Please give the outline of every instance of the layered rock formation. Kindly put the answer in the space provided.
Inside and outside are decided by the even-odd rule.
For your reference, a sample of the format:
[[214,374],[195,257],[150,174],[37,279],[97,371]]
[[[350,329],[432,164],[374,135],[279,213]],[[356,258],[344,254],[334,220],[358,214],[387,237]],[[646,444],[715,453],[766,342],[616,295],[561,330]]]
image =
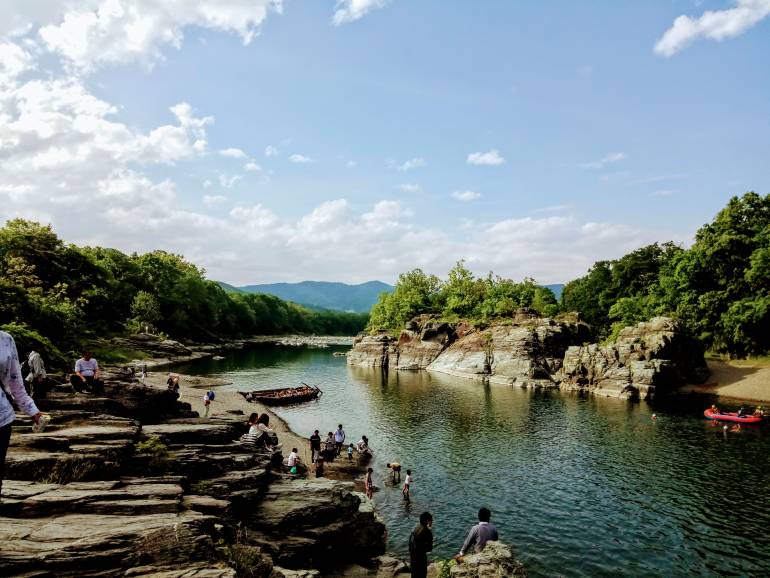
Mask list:
[[704,358],[702,346],[694,339],[686,335],[680,323],[672,318],[658,317],[631,327],[624,328],[613,343],[604,346],[594,345],[570,347],[567,351],[564,360],[563,384],[566,389],[586,390],[599,395],[614,397],[647,399],[658,393],[672,390],[685,383],[698,383],[704,381],[709,373]]
[[[299,576],[376,556],[384,552],[385,528],[367,498],[354,492],[352,482],[298,479],[282,473],[280,453],[255,452],[236,441],[243,429],[238,417],[201,419],[184,404],[169,400],[162,390],[111,378],[107,388],[107,398],[54,391],[44,403],[53,420],[44,433],[31,434],[29,418],[19,416],[14,424],[0,509],[0,576],[209,576],[213,578],[237,576],[271,576],[277,563],[275,576]],[[142,423],[141,417],[149,413],[143,405],[154,403],[150,416],[178,416],[155,423]]]
[[421,319],[410,322],[397,339],[385,334],[359,336],[347,358],[350,365],[401,370],[423,369],[487,382],[539,388],[550,387],[589,391],[602,395],[626,398],[648,398],[658,392],[669,390],[687,381],[695,382],[704,380],[708,374],[700,345],[685,333],[678,321],[660,317],[623,330],[615,342],[606,346],[584,345],[589,337],[589,326],[579,322],[562,322],[540,317],[533,311],[522,309],[508,322],[477,330],[464,324],[439,323]]
[[[510,547],[499,541],[489,541],[485,546],[484,550],[477,554],[464,556],[461,563],[451,565],[449,569],[449,576],[453,578],[522,578],[528,576],[522,564],[516,560]],[[441,576],[442,563],[434,563],[429,566],[428,573],[428,578],[437,578]]]

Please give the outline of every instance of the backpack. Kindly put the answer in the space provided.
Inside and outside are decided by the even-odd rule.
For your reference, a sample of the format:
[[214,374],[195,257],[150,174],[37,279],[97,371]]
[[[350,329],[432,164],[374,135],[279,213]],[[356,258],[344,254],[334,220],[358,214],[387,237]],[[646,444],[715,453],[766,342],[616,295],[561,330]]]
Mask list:
[[215,393],[212,391],[208,391],[207,394],[209,400],[213,401],[215,398]]

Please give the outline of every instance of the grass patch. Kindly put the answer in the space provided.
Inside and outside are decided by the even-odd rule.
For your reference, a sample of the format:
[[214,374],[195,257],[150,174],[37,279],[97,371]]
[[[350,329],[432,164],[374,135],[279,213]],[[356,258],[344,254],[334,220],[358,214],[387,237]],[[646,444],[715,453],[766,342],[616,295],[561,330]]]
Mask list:
[[200,480],[192,484],[190,488],[193,494],[203,495],[207,494],[213,485],[213,480]]
[[147,352],[137,349],[129,347],[113,346],[108,346],[104,347],[94,347],[92,350],[93,356],[101,363],[126,363],[134,360],[147,359],[152,358],[152,355]]

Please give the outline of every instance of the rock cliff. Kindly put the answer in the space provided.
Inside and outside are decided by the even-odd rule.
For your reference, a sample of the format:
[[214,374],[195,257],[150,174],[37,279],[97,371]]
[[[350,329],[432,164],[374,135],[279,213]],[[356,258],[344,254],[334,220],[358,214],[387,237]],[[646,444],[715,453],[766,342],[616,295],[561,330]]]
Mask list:
[[567,389],[585,390],[600,395],[612,397],[648,399],[657,393],[670,391],[687,382],[703,382],[709,374],[704,358],[702,345],[687,335],[678,321],[670,318],[656,317],[647,322],[622,329],[615,341],[604,346],[594,345],[569,347],[564,359],[563,386]]
[[409,323],[397,339],[385,334],[359,336],[347,358],[350,365],[398,370],[426,370],[493,383],[535,387],[559,387],[624,398],[645,398],[674,388],[686,381],[703,381],[708,375],[701,346],[687,334],[676,320],[662,317],[622,330],[617,340],[607,346],[585,345],[590,335],[588,326],[580,322],[562,322],[540,317],[532,310],[521,309],[511,319],[484,329],[473,328],[465,324],[440,323],[419,318]]

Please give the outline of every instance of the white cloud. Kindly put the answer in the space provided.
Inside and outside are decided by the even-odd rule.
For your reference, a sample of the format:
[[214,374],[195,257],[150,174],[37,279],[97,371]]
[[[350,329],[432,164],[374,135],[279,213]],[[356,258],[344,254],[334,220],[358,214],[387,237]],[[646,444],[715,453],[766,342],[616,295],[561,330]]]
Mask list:
[[414,169],[419,168],[426,166],[426,162],[422,157],[417,157],[406,161],[400,165],[396,167],[398,171],[403,172],[407,172]]
[[243,178],[239,175],[220,174],[218,177],[219,182],[222,187],[229,189],[234,188],[232,187]]
[[211,180],[207,179],[203,181],[202,185],[204,189],[208,189],[212,187],[213,186],[213,182]]
[[204,195],[202,199],[203,205],[208,208],[211,208],[223,203],[228,199],[224,196],[220,195]]
[[624,152],[616,152],[614,153],[610,153],[598,160],[582,163],[578,165],[580,168],[587,169],[599,169],[603,168],[607,165],[621,161],[627,158]]
[[478,152],[472,153],[467,156],[467,164],[476,165],[496,166],[505,163],[505,160],[496,149],[491,149],[490,151],[484,152]]
[[571,205],[562,204],[560,205],[554,205],[538,208],[531,212],[536,213],[563,212],[571,208]]
[[272,157],[277,156],[281,153],[280,152],[278,148],[271,145],[269,145],[265,148],[264,153],[266,157]]
[[333,24],[337,26],[355,21],[361,18],[371,11],[385,6],[389,0],[337,0],[336,8],[332,20]]
[[21,46],[12,42],[0,42],[0,88],[6,82],[14,79],[23,73],[34,68],[34,60],[31,54]]
[[651,195],[657,197],[666,197],[674,195],[676,191],[671,189],[661,189],[652,192]]
[[237,159],[243,159],[247,157],[246,153],[240,149],[236,148],[228,148],[219,150],[219,155],[227,157]]
[[403,192],[412,193],[420,192],[421,188],[419,184],[415,183],[405,183],[403,184],[397,185],[397,188]]
[[256,162],[250,161],[243,166],[244,171],[254,172],[258,172],[262,171],[262,167],[258,164]]
[[47,49],[58,54],[79,70],[90,71],[106,64],[117,64],[139,61],[149,65],[162,57],[162,49],[168,46],[179,48],[183,40],[185,27],[192,26],[239,34],[244,44],[249,44],[257,34],[269,11],[281,12],[282,0],[177,0],[173,2],[161,2],[154,0],[92,0],[78,5],[65,2],[51,4],[51,14],[47,17],[48,23],[39,28],[39,36]]
[[467,202],[478,199],[482,196],[480,193],[473,191],[468,190],[464,191],[455,191],[450,195],[455,199],[463,202]]
[[770,15],[770,0],[737,0],[736,6],[725,10],[707,11],[697,18],[681,15],[675,19],[672,25],[655,44],[654,51],[659,55],[670,57],[698,38],[705,38],[718,41],[739,36]]
[[315,161],[311,158],[300,154],[292,154],[289,158],[289,162],[297,164],[305,164],[312,163]]
[[348,160],[345,164],[346,167],[351,168],[355,168],[358,164],[357,162],[352,160]]

